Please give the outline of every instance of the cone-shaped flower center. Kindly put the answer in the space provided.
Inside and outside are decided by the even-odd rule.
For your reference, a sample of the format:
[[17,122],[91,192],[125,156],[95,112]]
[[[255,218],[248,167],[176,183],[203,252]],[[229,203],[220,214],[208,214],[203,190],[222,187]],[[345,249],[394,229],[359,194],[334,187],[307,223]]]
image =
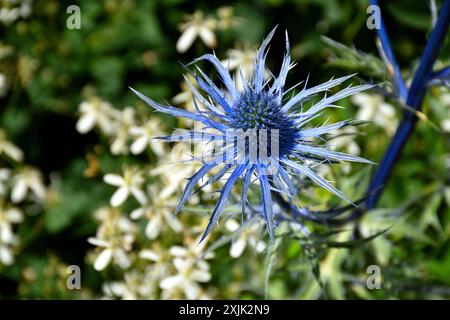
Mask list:
[[[236,130],[241,130],[248,135],[249,131],[255,132],[258,154],[259,156],[261,147],[268,150],[261,150],[266,155],[270,157],[276,157],[275,148],[277,148],[278,156],[282,157],[288,154],[295,145],[298,132],[292,119],[290,119],[286,113],[282,111],[278,103],[264,91],[260,93],[256,93],[249,89],[241,95],[241,96],[233,108],[235,112],[229,125]],[[247,144],[252,142],[246,141],[247,148],[253,148]]]

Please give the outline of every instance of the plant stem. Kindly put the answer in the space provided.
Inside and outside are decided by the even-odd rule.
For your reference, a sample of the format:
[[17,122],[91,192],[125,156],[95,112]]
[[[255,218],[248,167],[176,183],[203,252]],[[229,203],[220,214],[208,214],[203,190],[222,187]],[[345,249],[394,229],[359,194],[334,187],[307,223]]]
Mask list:
[[[397,62],[393,51],[391,47],[389,38],[387,34],[386,27],[383,20],[380,15],[380,28],[376,30],[381,43],[381,47],[386,57],[389,61],[387,62],[390,64],[391,68],[394,73],[394,78],[398,92],[398,95],[404,103],[407,98],[408,92],[400,70],[399,66]],[[370,4],[379,7],[378,0],[370,0]]]
[[[392,67],[398,91],[399,99],[405,100],[407,106],[411,109],[419,111],[421,108],[422,102],[427,90],[428,83],[435,74],[433,72],[433,66],[437,58],[446,36],[450,23],[450,0],[446,0],[441,9],[439,17],[429,38],[418,69],[415,73],[410,89],[407,89],[402,77],[388,38],[383,20],[381,23],[381,28],[378,33],[382,46],[383,51]],[[393,168],[399,157],[408,139],[413,131],[418,118],[411,110],[406,110],[394,136],[380,164],[371,181],[366,193],[366,197],[361,208],[357,209],[349,216],[343,219],[328,219],[324,222],[328,224],[340,225],[356,219],[363,215],[366,210],[374,208],[379,198],[384,190],[383,188],[388,180]],[[298,211],[293,207],[278,194],[274,192],[274,198],[284,209],[289,210]],[[378,5],[378,0],[370,0],[372,5]],[[446,68],[444,68],[441,72],[447,72]],[[339,214],[346,211],[339,210]]]
[[[432,68],[444,41],[450,24],[450,0],[446,0],[441,9],[438,20],[432,32],[428,41],[419,66],[414,76],[410,89],[409,88],[406,102],[408,106],[416,110],[420,110],[427,88],[427,84],[433,72]],[[414,128],[418,118],[410,112],[405,112],[402,120],[399,125],[390,145],[383,158],[371,182],[368,190],[370,191],[378,189],[378,191],[367,199],[365,206],[366,210],[374,208],[383,190],[378,188],[385,185],[393,168]]]

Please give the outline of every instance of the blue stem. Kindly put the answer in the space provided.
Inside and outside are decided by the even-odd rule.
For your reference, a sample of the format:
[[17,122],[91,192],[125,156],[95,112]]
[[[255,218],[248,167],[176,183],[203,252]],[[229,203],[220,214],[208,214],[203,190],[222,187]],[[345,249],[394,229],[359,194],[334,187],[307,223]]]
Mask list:
[[[383,20],[380,15],[380,27],[377,31],[378,36],[380,40],[382,49],[392,68],[394,73],[394,78],[398,92],[399,97],[404,101],[406,100],[407,96],[407,89],[405,83],[401,74],[399,66],[397,62],[393,51],[390,44],[389,38],[387,34],[386,27]],[[379,7],[378,0],[371,0],[369,4]]]
[[449,66],[447,67],[446,67],[433,73],[431,77],[431,79],[447,79],[447,77],[450,81],[450,66]]
[[[415,73],[410,89],[408,91],[406,102],[408,106],[419,111],[427,89],[427,84],[433,72],[433,66],[447,34],[450,23],[450,0],[446,0],[441,9],[438,20],[429,38],[418,69]],[[390,145],[383,158],[369,186],[368,191],[379,190],[366,200],[365,207],[367,209],[374,208],[383,190],[379,188],[385,185],[395,164],[409,137],[413,131],[415,123],[417,122],[417,117],[409,111],[406,111],[402,120],[399,125]],[[377,3],[377,1],[372,1],[372,3]],[[390,49],[390,46],[385,47]]]

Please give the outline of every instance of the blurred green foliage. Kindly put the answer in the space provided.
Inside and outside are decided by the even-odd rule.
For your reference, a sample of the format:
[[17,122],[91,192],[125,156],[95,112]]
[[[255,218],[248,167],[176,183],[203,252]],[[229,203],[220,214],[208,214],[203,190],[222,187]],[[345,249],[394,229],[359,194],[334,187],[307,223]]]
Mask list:
[[[210,14],[222,6],[232,6],[236,16],[242,18],[242,23],[230,31],[217,31],[218,44],[214,51],[222,58],[226,58],[227,50],[238,45],[255,46],[277,24],[281,30],[287,29],[292,43],[292,55],[299,65],[292,71],[289,84],[297,83],[310,75],[310,84],[318,83],[351,70],[360,72],[361,79],[386,81],[377,52],[374,33],[365,27],[367,2],[363,0],[262,0],[242,1],[132,0],[74,1],[81,9],[81,30],[66,29],[67,8],[73,1],[33,1],[31,15],[9,24],[0,23],[0,45],[11,47],[11,52],[0,60],[0,70],[8,79],[8,90],[0,100],[0,126],[25,153],[25,161],[41,170],[57,196],[39,215],[29,215],[18,231],[21,242],[15,262],[12,266],[0,266],[0,298],[25,298],[66,299],[99,297],[104,278],[115,277],[115,270],[100,275],[92,267],[92,261],[85,257],[91,248],[85,239],[94,235],[97,227],[91,212],[109,201],[112,188],[101,181],[104,174],[119,171],[124,163],[143,162],[146,158],[130,159],[126,156],[115,157],[104,151],[106,142],[94,132],[81,136],[75,129],[79,104],[93,95],[102,97],[119,109],[137,103],[127,86],[149,93],[157,101],[170,100],[179,90],[184,69],[181,65],[210,50],[197,40],[186,54],[176,53],[175,44],[180,35],[178,28],[184,16],[198,9]],[[374,232],[393,226],[391,230],[372,241],[350,249],[312,248],[295,237],[274,242],[274,255],[253,257],[251,253],[234,261],[228,258],[228,246],[220,247],[211,263],[213,293],[219,298],[265,298],[264,281],[269,298],[450,298],[450,135],[436,128],[442,118],[450,116],[449,105],[442,101],[440,89],[431,89],[422,109],[428,120],[420,121],[393,173],[378,209],[366,215],[362,224]],[[409,2],[394,0],[383,8],[393,47],[408,79],[424,47],[431,24],[427,1]],[[369,124],[359,128],[362,133],[355,138],[365,157],[378,162],[390,138],[380,126]],[[349,174],[338,171],[332,173],[343,192],[351,198],[361,196],[370,177],[370,169],[355,165]],[[65,286],[65,267],[72,264],[83,266],[82,291],[68,291]],[[382,265],[383,290],[368,291],[365,286],[366,267],[372,264]],[[268,63],[276,70],[280,64],[284,46],[280,32],[272,45]],[[353,45],[369,55],[356,56],[329,46],[322,39],[323,35],[349,46]],[[89,163],[85,156],[98,148],[99,173],[90,179],[82,175]],[[355,117],[354,105],[348,101],[341,103],[348,108],[329,114],[332,120]],[[322,205],[329,202],[331,195],[316,191],[305,196]],[[450,63],[450,46],[448,36],[440,64]],[[311,260],[314,268],[320,269],[322,291],[311,270]],[[161,117],[168,132],[177,125],[174,120]],[[348,241],[352,233],[335,236],[341,241]],[[138,113],[147,114],[148,110],[138,105]],[[397,118],[401,116],[401,107],[392,102],[396,107]],[[246,282],[256,276],[260,283]],[[270,273],[265,275],[267,265]]]

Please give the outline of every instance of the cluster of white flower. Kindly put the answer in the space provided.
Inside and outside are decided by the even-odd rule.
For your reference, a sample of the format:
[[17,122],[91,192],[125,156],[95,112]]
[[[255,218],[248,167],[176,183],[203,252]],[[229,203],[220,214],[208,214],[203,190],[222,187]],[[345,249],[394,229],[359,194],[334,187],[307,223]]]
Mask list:
[[378,94],[358,93],[351,97],[352,102],[359,107],[356,117],[357,120],[368,121],[373,121],[375,124],[384,129],[389,136],[392,136],[394,133],[398,123],[394,107],[390,104],[384,101],[384,97]]
[[26,18],[30,16],[32,12],[32,4],[33,0],[0,0],[0,21],[7,25],[12,23],[21,18]]
[[[176,194],[179,190],[187,174],[193,171],[189,166],[172,164],[166,152],[162,143],[151,138],[162,134],[161,123],[158,118],[151,119],[138,126],[133,108],[128,107],[121,111],[115,108],[108,102],[96,97],[92,97],[87,101],[82,102],[79,107],[80,117],[76,125],[77,130],[83,134],[97,128],[101,134],[107,137],[110,144],[110,150],[113,155],[128,154],[138,155],[149,149],[160,158],[159,163],[164,164],[157,168],[150,169],[128,166],[124,166],[122,174],[108,173],[103,177],[106,184],[116,187],[110,200],[110,207],[104,207],[99,209],[94,213],[95,217],[100,223],[95,237],[88,238],[88,242],[97,247],[94,262],[94,268],[99,271],[106,269],[110,264],[116,265],[125,270],[123,280],[104,283],[104,293],[106,298],[134,299],[139,298],[154,298],[157,293],[159,282],[170,275],[165,270],[170,270],[171,260],[167,259],[163,262],[155,251],[144,249],[139,255],[133,254],[132,247],[139,229],[136,221],[142,218],[148,219],[144,232],[147,238],[152,240],[158,238],[167,227],[176,233],[182,232],[182,225],[172,214],[176,201]],[[122,211],[123,205],[131,196],[137,205],[130,213],[131,221]],[[164,188],[158,188],[155,184],[147,182],[158,177],[164,181]],[[139,264],[138,255],[141,261],[152,261],[151,265],[147,265],[142,271],[134,264]],[[158,270],[159,277],[155,277],[155,270]]]
[[[243,85],[244,81],[248,81],[253,73],[254,67],[254,62],[256,57],[257,51],[256,47],[246,47],[242,48],[236,48],[228,50],[228,59],[221,61],[224,67],[230,70],[234,70],[234,77],[236,85],[238,90],[242,91],[244,87]],[[266,70],[266,79],[270,78],[270,73]]]
[[198,245],[198,239],[190,239],[187,246],[181,246],[175,245],[163,251],[161,247],[155,249],[144,249],[140,251],[139,256],[140,260],[146,264],[143,268],[135,268],[126,272],[122,280],[109,282],[105,283],[103,287],[104,298],[109,299],[119,298],[124,300],[147,299],[154,299],[158,297],[165,299],[210,299],[209,295],[199,284],[208,282],[211,278],[209,270],[209,265],[206,260],[213,258],[214,254],[205,251],[205,243]]
[[236,234],[236,236],[233,240],[230,249],[229,253],[231,257],[236,258],[241,256],[248,245],[257,253],[262,253],[266,247],[266,243],[262,239],[262,233],[264,230],[264,224],[262,220],[256,221],[249,221],[245,224],[241,226],[237,221],[233,219],[229,219],[226,223],[226,228],[230,231]]
[[152,119],[138,126],[135,116],[135,110],[131,107],[126,107],[121,111],[115,108],[108,102],[99,98],[94,96],[79,105],[79,110],[80,116],[77,122],[76,127],[78,132],[85,134],[97,127],[102,134],[110,138],[110,150],[113,155],[127,154],[130,152],[135,155],[140,154],[145,151],[146,147],[150,145],[152,149],[158,156],[164,154],[163,143],[150,138],[161,135],[161,122],[157,119]]
[[[99,209],[93,214],[99,223],[96,235],[87,241],[96,247],[91,256],[94,268],[99,271],[105,270],[109,266],[117,266],[123,270],[123,278],[107,282],[103,286],[104,298],[139,299],[153,299],[157,297],[201,299],[212,296],[202,286],[211,280],[209,265],[206,261],[212,257],[212,253],[205,253],[206,240],[199,245],[198,235],[203,231],[202,227],[191,228],[183,225],[173,214],[186,178],[199,169],[200,163],[188,163],[190,150],[184,142],[175,143],[170,152],[165,152],[164,144],[152,137],[164,135],[161,122],[157,117],[144,121],[141,125],[137,124],[133,108],[129,107],[122,110],[115,109],[110,103],[97,97],[93,97],[79,105],[79,118],[75,128],[83,135],[95,128],[103,136],[107,138],[111,154],[116,155],[122,154],[137,155],[147,151],[159,157],[155,165],[151,167],[145,164],[124,165],[121,173],[108,173],[103,176],[104,183],[113,187],[109,205]],[[259,254],[267,245],[259,238],[262,225],[254,224],[240,227],[236,220],[228,219],[227,230],[234,235],[230,249],[230,256],[236,258],[242,255],[247,245]],[[185,91],[174,98],[187,109],[190,103],[193,107],[192,97],[186,85]],[[212,192],[219,181],[204,188],[207,193]],[[196,204],[200,199],[198,193],[191,201]],[[140,224],[144,218],[145,224]],[[205,216],[204,223],[208,222]]]
[[172,246],[169,251],[173,258],[172,262],[175,270],[175,273],[162,279],[160,286],[163,291],[162,296],[163,299],[177,299],[185,297],[188,299],[205,299],[209,297],[201,290],[199,283],[205,283],[210,281],[211,277],[209,270],[209,264],[205,261],[214,257],[213,253],[209,252],[205,252],[206,241],[199,243],[199,239],[192,239],[191,243],[187,246]]
[[131,265],[131,261],[128,255],[132,248],[135,237],[136,227],[126,216],[122,215],[118,209],[105,207],[97,210],[94,214],[95,218],[100,222],[96,236],[88,239],[88,242],[95,246],[97,246],[100,251],[94,263],[94,268],[98,271],[104,270],[111,262],[126,270]]
[[[116,155],[126,154],[137,155],[147,152],[157,156],[156,164],[152,167],[145,165],[124,165],[121,173],[107,173],[103,178],[105,183],[116,188],[111,194],[109,206],[100,209],[94,214],[100,223],[96,236],[87,240],[97,248],[93,262],[96,270],[101,271],[110,265],[117,265],[124,270],[123,278],[103,284],[104,298],[138,299],[171,298],[206,299],[212,295],[203,287],[211,278],[210,267],[207,262],[214,254],[205,250],[206,242],[198,243],[203,229],[197,222],[196,227],[183,226],[173,214],[186,179],[197,171],[202,164],[191,161],[191,147],[182,142],[174,143],[168,153],[161,141],[151,138],[164,135],[161,122],[156,116],[138,123],[133,108],[127,107],[120,111],[101,98],[91,97],[79,105],[79,117],[76,128],[82,135],[96,128],[102,136],[107,137],[111,154]],[[209,48],[217,45],[215,31],[235,27],[239,22],[230,7],[217,9],[217,18],[206,17],[200,10],[189,16],[181,27],[182,35],[177,44],[177,51],[186,52],[198,36]],[[226,223],[226,238],[231,240],[229,252],[231,258],[239,258],[248,247],[255,253],[262,253],[267,247],[260,234],[265,225],[251,221],[240,226],[236,219],[229,218]],[[236,83],[241,85],[240,76],[248,78],[253,71],[256,48],[239,46],[228,52],[228,59],[222,61],[224,67],[234,71]],[[173,103],[190,111],[196,111],[190,87],[196,82],[188,77],[181,85],[181,92],[172,98]],[[205,194],[217,196],[213,191],[221,182],[217,181],[204,187]],[[181,128],[193,126],[192,120],[180,119]],[[190,203],[197,203],[201,200],[199,192],[191,198]],[[141,230],[145,237],[153,242],[142,241]],[[146,219],[145,227],[141,228],[141,219]]]
[[44,184],[42,175],[38,169],[27,166],[22,163],[24,156],[22,150],[11,142],[7,140],[6,134],[3,129],[0,129],[0,228],[0,264],[11,265],[14,261],[14,254],[19,242],[19,238],[14,232],[14,226],[21,223],[25,217],[23,208],[20,207],[24,202],[42,203],[46,200],[47,190]]
[[123,281],[118,281],[108,282],[103,284],[103,298],[110,300],[119,298],[123,300],[154,299],[156,295],[155,285],[152,275],[152,268],[146,268],[142,273],[135,270],[130,271],[124,274]]
[[[355,117],[356,120],[365,121],[370,121],[377,126],[383,129],[387,135],[392,136],[396,129],[398,123],[394,106],[386,102],[382,96],[378,94],[358,93],[351,97],[351,101],[358,107]],[[360,147],[355,139],[358,131],[354,126],[348,126],[340,129],[339,134],[331,140],[330,149],[342,151],[354,155],[360,155],[361,151]],[[343,173],[347,174],[351,171],[352,163],[348,162],[344,162],[340,167]],[[324,166],[318,169],[323,176],[329,176],[331,173],[330,167]]]
[[176,44],[177,52],[184,53],[189,49],[197,38],[200,38],[205,45],[210,48],[216,47],[217,41],[215,31],[218,30],[227,30],[232,28],[239,24],[239,19],[234,16],[232,7],[222,7],[217,10],[217,17],[205,17],[204,13],[200,10],[195,11],[194,13],[185,17],[185,22],[180,25],[180,30],[182,33]]

